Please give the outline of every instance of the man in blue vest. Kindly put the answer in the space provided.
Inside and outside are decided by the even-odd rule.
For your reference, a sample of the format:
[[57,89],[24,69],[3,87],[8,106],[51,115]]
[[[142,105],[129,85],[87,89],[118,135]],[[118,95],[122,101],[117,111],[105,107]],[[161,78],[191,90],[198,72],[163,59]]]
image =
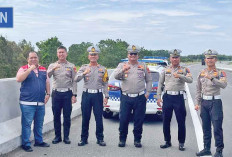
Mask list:
[[43,136],[42,132],[45,112],[45,105],[49,99],[50,95],[50,86],[49,79],[47,75],[46,68],[39,65],[39,60],[38,56],[36,52],[30,52],[28,56],[28,64],[21,67],[18,71],[16,78],[17,82],[21,82],[20,95],[20,99],[19,101],[22,114],[21,120],[22,126],[22,148],[27,152],[31,152],[33,151],[31,147],[30,137],[31,133],[31,126],[33,119],[34,121],[34,134],[35,142],[34,146],[43,147],[49,147],[50,145],[44,142],[43,141]]

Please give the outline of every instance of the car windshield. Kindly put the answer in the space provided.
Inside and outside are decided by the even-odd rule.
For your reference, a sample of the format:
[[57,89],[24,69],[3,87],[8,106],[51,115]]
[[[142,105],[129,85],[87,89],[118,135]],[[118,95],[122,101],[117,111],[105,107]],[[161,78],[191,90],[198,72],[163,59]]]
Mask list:
[[[151,72],[152,80],[152,82],[158,82],[159,80],[159,72]],[[114,70],[110,76],[109,80],[112,81],[117,80],[114,78],[114,74],[115,72]]]
[[159,80],[159,73],[157,72],[151,72],[152,80],[152,82],[158,82]]
[[114,70],[110,76],[109,79],[109,81],[113,81],[116,80],[114,76],[115,70]]

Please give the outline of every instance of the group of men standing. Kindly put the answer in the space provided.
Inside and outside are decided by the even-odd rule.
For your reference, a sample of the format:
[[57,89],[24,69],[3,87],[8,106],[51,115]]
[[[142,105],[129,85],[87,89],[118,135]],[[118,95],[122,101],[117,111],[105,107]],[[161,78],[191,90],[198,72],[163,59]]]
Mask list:
[[[49,145],[43,141],[42,134],[43,123],[45,112],[45,106],[50,96],[50,82],[49,78],[53,75],[52,104],[52,108],[54,120],[55,137],[51,143],[56,144],[62,141],[61,128],[61,115],[62,109],[64,118],[63,129],[63,141],[66,145],[71,143],[69,136],[71,121],[72,103],[76,103],[77,89],[77,83],[84,78],[84,83],[81,106],[82,116],[82,124],[81,139],[77,146],[83,146],[88,144],[89,128],[89,124],[92,108],[95,117],[96,125],[96,133],[97,143],[101,146],[106,146],[103,133],[103,121],[102,117],[103,111],[103,104],[107,104],[109,96],[108,89],[108,74],[105,67],[97,63],[100,51],[97,46],[90,46],[87,50],[90,63],[82,66],[77,73],[74,63],[67,62],[67,50],[64,46],[60,46],[57,50],[58,61],[49,65],[48,70],[39,64],[39,59],[36,52],[30,52],[28,58],[28,64],[20,68],[16,77],[18,82],[22,82],[20,92],[20,105],[22,113],[22,148],[26,151],[32,151],[30,140],[31,126],[32,121],[34,120],[34,132],[35,142],[34,146],[49,147]],[[143,128],[143,124],[146,110],[146,103],[152,88],[152,79],[150,71],[146,64],[138,61],[140,49],[138,46],[131,45],[127,48],[128,56],[128,62],[119,63],[118,67],[116,68],[114,78],[121,81],[121,85],[119,137],[118,147],[125,147],[127,138],[130,115],[133,110],[134,117],[134,128],[133,130],[135,147],[142,147],[141,141]],[[224,147],[222,127],[223,115],[222,105],[220,93],[220,88],[225,88],[227,84],[225,71],[216,69],[215,64],[217,60],[217,52],[213,50],[207,50],[205,53],[206,68],[200,72],[197,81],[197,89],[195,110],[199,110],[201,105],[201,114],[204,137],[204,149],[196,154],[198,156],[211,155],[210,146],[211,148],[211,121],[214,128],[215,143],[217,148],[214,157],[222,157],[222,151]],[[172,146],[171,141],[170,124],[174,110],[178,124],[178,132],[179,150],[184,151],[185,149],[184,145],[186,136],[186,130],[185,121],[186,117],[185,98],[185,83],[192,83],[193,79],[189,69],[180,65],[180,56],[181,50],[175,49],[170,51],[170,59],[171,65],[166,67],[160,76],[157,94],[157,103],[163,110],[163,130],[165,143],[159,147],[164,149]]]

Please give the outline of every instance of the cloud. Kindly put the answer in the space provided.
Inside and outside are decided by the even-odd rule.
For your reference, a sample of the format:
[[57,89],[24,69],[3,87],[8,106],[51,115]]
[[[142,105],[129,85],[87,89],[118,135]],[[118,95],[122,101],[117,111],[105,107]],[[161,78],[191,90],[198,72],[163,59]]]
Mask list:
[[104,12],[91,14],[87,14],[83,15],[83,18],[82,19],[86,21],[96,21],[103,20],[117,22],[127,22],[133,19],[139,18],[144,16],[144,14],[139,12],[126,12],[118,11],[120,12],[115,12],[109,11],[111,12]]
[[228,3],[232,4],[232,1],[230,0],[221,0],[216,3],[226,4],[230,4]]
[[4,3],[6,3],[3,5],[13,6],[15,8],[21,9],[23,8],[28,9],[41,7],[44,8],[49,8],[49,5],[46,3],[49,1],[44,1],[40,0],[36,1],[28,0],[13,0],[9,1],[5,1]]
[[196,36],[200,35],[201,37],[201,35],[216,36],[226,37],[227,35],[223,32],[216,32],[202,31],[191,31],[186,33],[187,34],[194,35],[198,35]]
[[215,29],[220,27],[215,25],[210,25],[204,24],[206,25],[196,25],[195,28],[207,30],[210,30]]
[[172,2],[175,0],[130,0],[134,2],[148,3],[161,3]]
[[154,14],[159,14],[169,16],[191,16],[200,15],[200,13],[192,12],[185,11],[171,10],[152,10],[154,11],[150,11]]
[[[169,2],[173,2],[176,0],[129,0],[131,4],[131,2],[145,3],[164,3]],[[125,2],[125,0],[109,0],[112,2]]]
[[151,21],[150,20],[148,24],[157,26],[165,23],[164,21],[152,20]]

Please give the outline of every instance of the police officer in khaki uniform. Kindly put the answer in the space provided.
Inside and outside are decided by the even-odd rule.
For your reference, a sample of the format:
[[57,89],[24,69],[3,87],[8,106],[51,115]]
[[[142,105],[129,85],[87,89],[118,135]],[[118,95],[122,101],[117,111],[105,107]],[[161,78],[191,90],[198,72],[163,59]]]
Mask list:
[[[89,135],[88,129],[89,131],[89,123],[91,115],[92,108],[93,108],[93,112],[95,116],[96,126],[96,131],[97,143],[101,146],[106,146],[106,144],[103,139],[104,138],[103,131],[103,121],[102,117],[103,113],[103,103],[106,104],[108,103],[109,94],[108,91],[108,76],[107,69],[103,66],[97,63],[97,61],[99,58],[100,49],[96,46],[90,46],[87,50],[88,54],[89,52],[88,58],[90,62],[89,64],[82,65],[77,74],[74,80],[78,82],[84,78],[84,84],[82,98],[81,106],[82,114],[82,127],[81,140],[78,144],[78,146],[83,146],[89,143],[88,142],[87,140]],[[103,92],[105,96],[104,100],[103,98]]]
[[120,123],[119,130],[120,134],[118,147],[125,147],[128,131],[128,126],[131,113],[133,109],[134,119],[134,131],[133,129],[134,137],[134,143],[135,147],[142,147],[141,141],[142,133],[143,128],[142,128],[146,110],[146,102],[152,87],[152,78],[149,70],[145,63],[138,62],[138,55],[140,48],[134,45],[131,45],[127,48],[128,52],[128,62],[124,62],[119,64],[115,72],[114,78],[121,81],[121,88],[122,92],[120,100],[121,100],[120,107],[120,114],[119,112],[120,119]]
[[62,141],[61,132],[61,112],[63,108],[63,116],[64,120],[63,125],[63,130],[64,138],[63,140],[65,144],[70,144],[71,142],[69,139],[69,135],[71,123],[71,119],[72,103],[76,102],[77,87],[77,83],[73,81],[76,74],[76,70],[75,65],[71,63],[66,60],[67,56],[67,49],[63,46],[59,46],[57,49],[57,53],[58,61],[49,65],[48,70],[48,75],[49,77],[53,76],[53,81],[52,102],[52,107],[54,118],[55,139],[51,143],[56,144]]
[[200,115],[202,120],[202,124],[204,137],[203,136],[204,142],[204,149],[196,154],[198,156],[211,155],[210,146],[211,148],[211,121],[214,129],[215,145],[217,148],[214,157],[222,157],[222,151],[224,147],[223,138],[222,121],[223,123],[223,111],[221,98],[220,93],[220,88],[225,88],[227,85],[226,75],[224,71],[216,68],[215,64],[217,60],[217,55],[218,53],[214,50],[209,50],[211,49],[204,51],[205,57],[205,61],[207,65],[207,68],[203,69],[200,73],[197,80],[196,103],[195,108],[198,112],[200,106],[201,106],[201,110]]
[[[171,143],[170,124],[172,118],[173,110],[174,110],[178,124],[178,132],[179,150],[184,151],[185,149],[184,145],[186,136],[186,129],[185,122],[186,116],[185,99],[184,101],[185,93],[185,82],[190,83],[192,83],[193,80],[189,69],[180,65],[180,56],[181,50],[175,49],[170,51],[170,59],[171,65],[166,68],[165,69],[161,74],[159,81],[157,93],[157,103],[161,108],[161,102],[163,102],[163,129],[164,137],[165,141],[166,141],[164,145],[160,145],[160,148],[166,149],[165,148],[171,147]],[[164,93],[162,98],[162,100],[161,99],[162,90]]]

